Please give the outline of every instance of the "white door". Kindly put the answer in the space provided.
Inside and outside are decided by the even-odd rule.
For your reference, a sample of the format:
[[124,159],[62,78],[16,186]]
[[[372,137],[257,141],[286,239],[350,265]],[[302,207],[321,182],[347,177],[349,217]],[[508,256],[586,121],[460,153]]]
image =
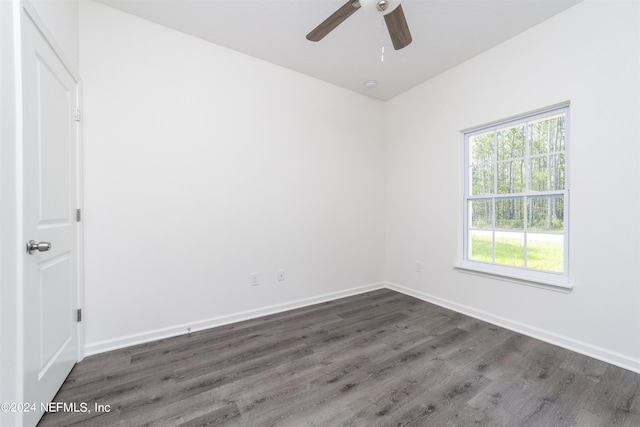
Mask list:
[[[78,174],[77,170],[78,134],[75,113],[78,97],[78,84],[28,16],[23,13],[23,150],[24,238],[25,242],[24,263],[23,323],[24,329],[24,402],[40,404],[50,402],[78,359],[78,328],[77,324],[78,292],[78,224],[75,219],[78,200]],[[35,425],[43,413],[25,413],[24,425]],[[40,250],[36,249],[29,254],[25,248],[29,239],[40,244]],[[47,251],[47,242],[52,246]]]

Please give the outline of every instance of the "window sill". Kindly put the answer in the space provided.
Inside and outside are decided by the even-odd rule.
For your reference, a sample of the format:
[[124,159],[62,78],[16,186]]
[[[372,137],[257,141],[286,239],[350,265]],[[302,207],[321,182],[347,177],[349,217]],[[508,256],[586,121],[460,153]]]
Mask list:
[[529,286],[550,290],[563,293],[569,293],[573,288],[572,284],[566,279],[553,280],[544,278],[532,277],[494,270],[483,266],[465,262],[466,263],[460,263],[454,266],[455,269],[463,273],[475,275],[519,284]]

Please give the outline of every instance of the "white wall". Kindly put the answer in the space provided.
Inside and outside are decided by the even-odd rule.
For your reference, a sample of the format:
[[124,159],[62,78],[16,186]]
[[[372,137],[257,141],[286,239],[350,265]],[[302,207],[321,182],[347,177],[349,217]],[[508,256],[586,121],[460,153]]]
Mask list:
[[[586,1],[396,98],[384,105],[388,116],[386,266],[387,279],[398,289],[601,358],[640,372],[640,318],[639,233],[640,63],[639,4],[635,2],[598,2]],[[455,272],[461,240],[461,185],[462,139],[460,130],[566,101],[571,101],[570,192],[570,276],[575,289],[567,294]],[[424,272],[415,273],[415,260],[424,261]]]
[[[329,294],[340,295],[358,287],[380,282],[383,278],[384,192],[384,148],[381,124],[382,103],[302,75],[171,30],[88,0],[80,5],[80,60],[84,89],[85,188],[85,329],[88,353],[229,320]],[[262,284],[251,288],[248,274],[259,271]],[[276,270],[286,269],[286,282],[276,282]]]

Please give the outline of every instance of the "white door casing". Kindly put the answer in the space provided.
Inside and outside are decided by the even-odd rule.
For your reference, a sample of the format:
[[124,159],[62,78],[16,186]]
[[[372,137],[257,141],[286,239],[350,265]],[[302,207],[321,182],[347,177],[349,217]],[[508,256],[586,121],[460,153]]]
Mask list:
[[[78,184],[79,180],[78,157],[79,132],[76,114],[79,98],[79,83],[66,67],[52,46],[27,14],[23,13],[22,25],[23,109],[23,196],[24,223],[23,234],[25,245],[24,258],[23,319],[24,343],[23,390],[24,403],[35,403],[37,411],[24,413],[23,425],[35,425],[41,416],[41,403],[49,403],[78,359],[78,327],[76,314],[78,308],[79,226],[76,220],[76,209],[79,205]],[[32,239],[36,242],[50,242],[51,250],[27,254],[26,242]]]

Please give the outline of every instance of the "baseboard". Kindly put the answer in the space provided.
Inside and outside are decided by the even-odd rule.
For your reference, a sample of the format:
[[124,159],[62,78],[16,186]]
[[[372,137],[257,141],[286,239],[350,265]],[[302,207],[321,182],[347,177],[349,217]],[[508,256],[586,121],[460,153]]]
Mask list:
[[150,331],[97,342],[88,344],[84,347],[84,355],[89,356],[131,346],[176,336],[251,319],[317,304],[358,294],[384,288],[386,283],[382,282],[316,296],[260,308],[202,320]]
[[85,357],[109,351],[198,331],[295,309],[350,296],[383,288],[387,288],[419,299],[496,325],[567,349],[611,364],[640,374],[640,361],[631,357],[580,341],[514,321],[480,310],[444,299],[390,282],[380,282],[350,289],[250,310],[198,321],[102,341],[86,345],[84,349]]
[[386,281],[384,287],[422,300],[496,325],[567,349],[620,367],[640,374],[640,360],[574,339],[517,322],[480,310],[408,288]]

